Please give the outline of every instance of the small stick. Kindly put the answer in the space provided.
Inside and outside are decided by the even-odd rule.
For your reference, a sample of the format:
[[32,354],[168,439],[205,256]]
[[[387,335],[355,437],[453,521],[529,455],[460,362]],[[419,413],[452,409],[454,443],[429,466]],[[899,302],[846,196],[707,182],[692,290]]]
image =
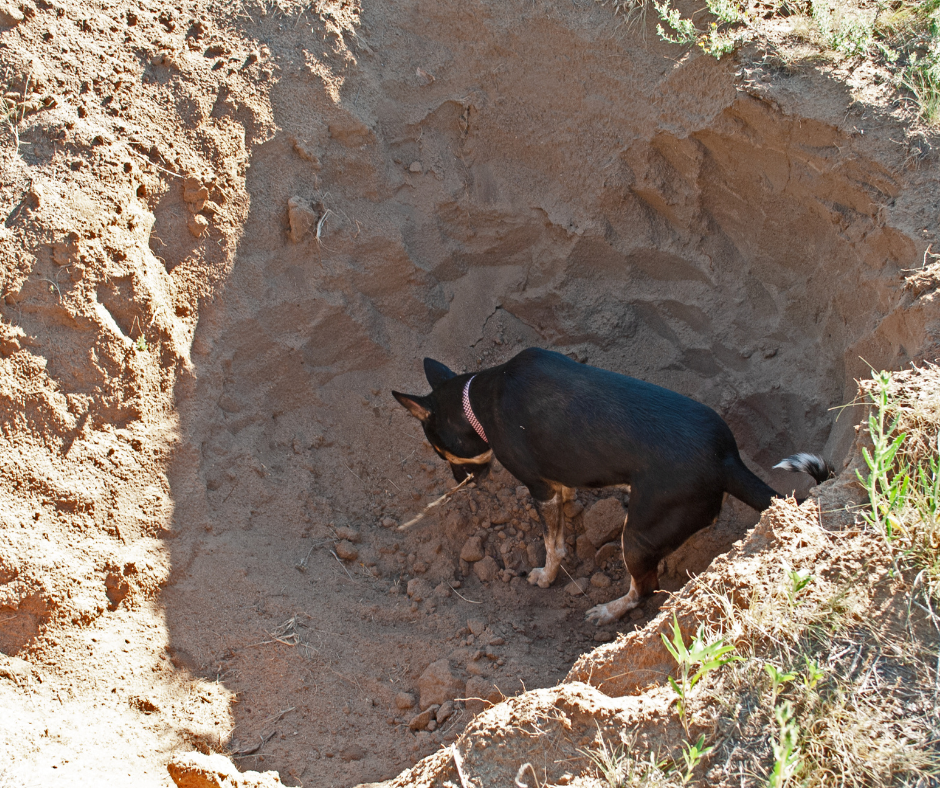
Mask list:
[[465,601],[469,603],[476,604],[483,604],[483,601],[477,601],[471,600],[465,597],[461,594],[452,586],[448,584],[452,591]]
[[405,530],[418,522],[424,518],[429,510],[439,505],[475,478],[473,474],[471,474],[459,484],[452,488],[439,498],[426,506],[422,512],[411,520],[404,524],[398,527],[398,530]]
[[299,563],[294,567],[300,571],[306,571],[308,566],[308,562],[311,555],[316,545],[312,546],[307,554]]
[[319,245],[320,241],[322,228],[325,221],[328,215],[332,213],[331,209],[327,209],[324,213],[320,218],[317,223],[316,232],[316,239]]
[[346,567],[339,558],[335,551],[330,550],[330,552],[344,570],[351,581],[353,579],[351,575]]
[[233,754],[233,758],[247,757],[256,753],[278,732],[274,730],[266,737],[262,737],[258,745],[245,749]]
[[259,727],[263,727],[269,724],[276,722],[282,718],[286,714],[296,709],[296,707],[290,707],[263,721]]

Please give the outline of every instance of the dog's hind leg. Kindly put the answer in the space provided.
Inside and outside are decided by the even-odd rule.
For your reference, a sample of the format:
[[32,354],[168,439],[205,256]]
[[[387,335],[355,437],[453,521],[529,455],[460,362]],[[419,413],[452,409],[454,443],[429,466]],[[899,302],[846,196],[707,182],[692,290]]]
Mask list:
[[719,493],[706,499],[665,508],[646,505],[649,501],[642,501],[635,495],[631,502],[622,537],[624,560],[631,577],[630,590],[626,595],[608,603],[595,606],[585,616],[600,626],[620,619],[626,612],[639,606],[643,599],[659,588],[658,567],[660,559],[680,546],[689,536],[713,523],[720,510],[724,494]]
[[[544,484],[544,492],[541,485],[530,485],[529,489],[535,499],[538,510],[543,523],[546,553],[545,566],[532,569],[528,577],[529,582],[545,589],[554,582],[563,559],[566,554],[564,524],[565,520],[564,509],[565,502],[573,498],[573,490],[561,486],[551,487]],[[550,492],[551,497],[546,500],[540,499],[538,493]]]

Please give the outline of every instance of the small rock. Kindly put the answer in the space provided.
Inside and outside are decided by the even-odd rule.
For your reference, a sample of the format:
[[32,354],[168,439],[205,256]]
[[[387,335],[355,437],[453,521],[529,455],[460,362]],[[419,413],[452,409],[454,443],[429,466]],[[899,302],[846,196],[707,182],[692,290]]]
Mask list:
[[620,544],[616,542],[610,542],[600,547],[594,557],[595,566],[602,567],[620,552]]
[[433,593],[435,597],[442,598],[449,598],[452,593],[450,586],[445,582],[441,582],[434,588]]
[[421,163],[417,161],[413,161],[409,167],[409,171],[413,173],[421,173],[423,170]]
[[198,178],[190,176],[184,179],[183,184],[183,199],[189,203],[203,202],[209,198],[209,191]]
[[460,695],[463,690],[463,682],[454,675],[448,659],[441,659],[429,665],[418,680],[418,685],[420,696],[420,708],[425,709],[433,705],[439,705]]
[[505,641],[504,638],[496,636],[498,637],[492,637],[489,641],[489,646],[499,646],[504,645]]
[[398,524],[397,521],[389,517],[384,517],[381,522],[382,527],[389,529],[397,527]]
[[349,762],[362,760],[365,756],[365,752],[362,747],[354,743],[343,748],[340,752],[340,756],[343,761]]
[[408,582],[407,589],[408,596],[418,603],[430,598],[433,593],[433,590],[429,582],[421,578],[413,578]]
[[439,707],[436,713],[435,718],[438,724],[442,724],[453,715],[455,708],[453,701],[447,701]]
[[288,216],[290,228],[290,240],[294,243],[300,242],[303,238],[318,221],[319,215],[307,200],[295,196],[288,201]]
[[500,568],[496,561],[491,556],[485,556],[483,559],[473,564],[473,569],[478,578],[484,582],[489,582],[497,578],[500,572]]
[[594,634],[593,638],[595,642],[605,643],[613,640],[614,635],[610,632],[605,630],[597,630]]
[[582,534],[577,538],[576,547],[576,554],[581,561],[593,563],[596,552],[595,547],[587,534]]
[[494,684],[480,677],[474,676],[467,681],[466,690],[466,699],[465,704],[468,711],[472,714],[477,714],[492,705],[501,701],[503,696]]
[[341,559],[350,561],[355,560],[358,556],[358,551],[353,544],[346,540],[342,540],[337,543],[335,549],[336,553]]
[[485,554],[481,537],[477,536],[472,536],[464,544],[460,553],[460,559],[469,563],[474,563],[483,559]]
[[198,238],[204,236],[208,230],[209,222],[205,217],[199,214],[195,214],[190,217],[187,223],[187,226],[193,236]]
[[413,708],[415,706],[416,702],[414,695],[406,692],[399,692],[395,697],[395,703],[397,708],[401,710],[405,710]]
[[618,499],[611,497],[599,501],[586,511],[583,520],[585,534],[589,537],[594,547],[599,547],[620,536],[625,522],[626,512]]
[[354,528],[347,526],[342,526],[336,529],[336,534],[339,539],[348,541],[352,543],[359,543],[361,539],[360,533]]
[[606,588],[610,587],[612,581],[607,575],[602,572],[598,572],[591,576],[590,581],[591,585],[597,588]]
[[589,583],[588,578],[579,578],[574,580],[565,586],[564,590],[566,594],[577,596],[583,594]]
[[564,515],[570,520],[575,518],[583,511],[584,507],[580,502],[576,500],[565,502],[564,509]]
[[467,621],[467,627],[472,635],[477,636],[481,635],[484,631],[486,627],[486,623],[484,621],[477,619],[471,619]]
[[413,731],[428,730],[429,723],[435,719],[435,715],[440,706],[432,705],[411,719],[409,723],[409,729]]

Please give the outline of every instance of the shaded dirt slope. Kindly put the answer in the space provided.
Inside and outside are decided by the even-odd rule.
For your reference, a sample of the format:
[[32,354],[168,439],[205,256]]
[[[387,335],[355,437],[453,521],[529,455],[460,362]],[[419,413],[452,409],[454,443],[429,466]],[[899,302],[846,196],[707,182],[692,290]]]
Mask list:
[[[937,232],[936,160],[929,144],[906,137],[896,108],[854,102],[845,80],[819,70],[774,71],[746,53],[717,62],[617,27],[610,10],[593,3],[183,4],[28,2],[0,14],[8,119],[1,147],[0,464],[0,692],[3,708],[0,776],[12,784],[73,784],[89,778],[167,786],[170,756],[191,749],[227,751],[241,768],[277,769],[286,784],[350,785],[389,777],[458,735],[479,705],[460,703],[429,730],[411,730],[429,664],[451,699],[554,686],[579,656],[616,633],[584,624],[584,609],[625,592],[623,566],[609,540],[624,498],[579,494],[568,577],[548,591],[530,588],[521,576],[542,558],[529,500],[505,472],[458,496],[408,532],[395,528],[450,486],[449,476],[388,390],[426,391],[419,360],[429,354],[461,370],[503,361],[527,345],[541,345],[679,390],[712,405],[728,420],[750,465],[780,490],[796,481],[768,468],[791,450],[821,450],[840,464],[852,443],[854,421],[829,410],[852,398],[865,363],[892,368],[933,351],[937,327],[932,274],[903,286]],[[667,560],[664,587],[674,590],[757,522],[754,513],[730,501],[719,524]],[[631,631],[656,613],[662,593],[616,631]]]

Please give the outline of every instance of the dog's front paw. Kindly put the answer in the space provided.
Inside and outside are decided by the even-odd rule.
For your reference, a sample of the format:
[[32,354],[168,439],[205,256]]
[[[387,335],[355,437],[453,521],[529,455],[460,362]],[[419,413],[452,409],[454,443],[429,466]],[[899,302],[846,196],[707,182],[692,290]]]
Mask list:
[[609,609],[607,604],[599,604],[588,610],[586,614],[586,620],[594,622],[598,626],[602,626],[617,621],[618,617]]
[[549,577],[544,567],[534,568],[528,576],[528,581],[530,584],[537,585],[542,588],[547,588],[551,585],[553,578]]

